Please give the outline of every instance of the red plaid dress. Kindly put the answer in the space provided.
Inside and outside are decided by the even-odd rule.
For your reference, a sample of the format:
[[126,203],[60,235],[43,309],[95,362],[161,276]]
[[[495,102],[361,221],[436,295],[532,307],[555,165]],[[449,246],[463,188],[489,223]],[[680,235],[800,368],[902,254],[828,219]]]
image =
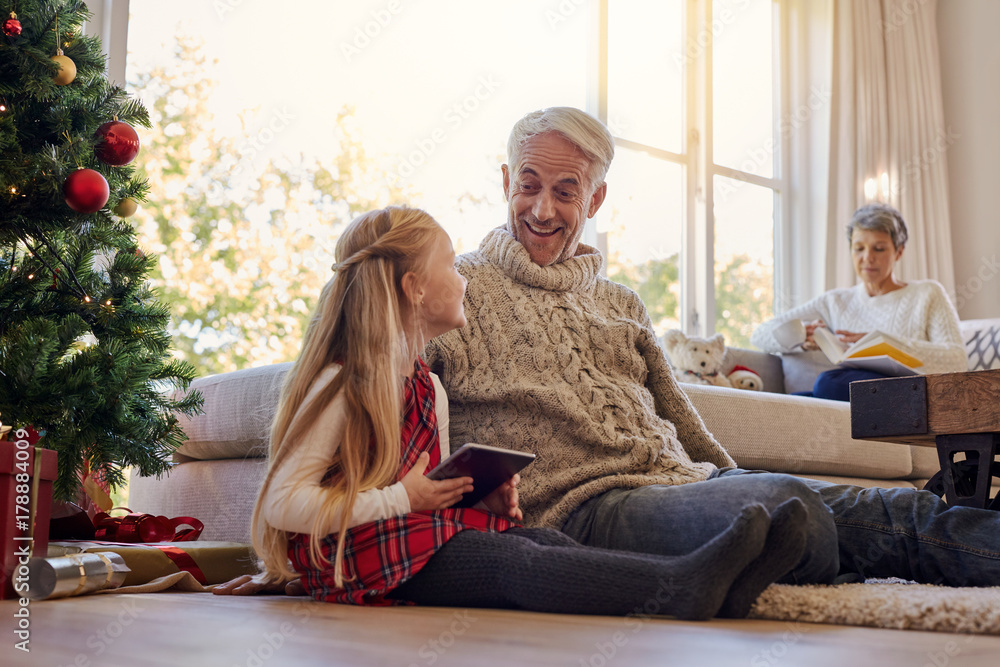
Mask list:
[[[482,510],[449,508],[443,510],[416,512],[364,524],[323,538],[320,551],[332,563],[324,569],[313,568],[309,555],[309,535],[295,534],[289,540],[289,556],[296,571],[300,573],[306,590],[316,599],[329,602],[371,605],[389,605],[402,603],[384,596],[415,575],[444,543],[460,531],[468,529],[501,532],[516,525],[505,518]],[[413,379],[405,379],[403,410],[404,417],[401,429],[401,465],[397,479],[402,479],[412,468],[421,453],[427,451],[430,456],[428,472],[441,461],[435,407],[435,390],[426,364],[418,358]],[[344,552],[344,588],[335,585],[333,564],[339,535],[346,540]]]

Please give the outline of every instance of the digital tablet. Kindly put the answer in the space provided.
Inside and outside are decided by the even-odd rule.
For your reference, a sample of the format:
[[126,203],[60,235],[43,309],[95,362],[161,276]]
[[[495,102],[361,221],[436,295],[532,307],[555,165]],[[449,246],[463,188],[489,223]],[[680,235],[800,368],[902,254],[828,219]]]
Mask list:
[[470,443],[464,445],[439,464],[427,475],[429,479],[440,480],[468,476],[473,478],[473,491],[465,494],[453,507],[471,507],[488,495],[535,459],[535,454]]

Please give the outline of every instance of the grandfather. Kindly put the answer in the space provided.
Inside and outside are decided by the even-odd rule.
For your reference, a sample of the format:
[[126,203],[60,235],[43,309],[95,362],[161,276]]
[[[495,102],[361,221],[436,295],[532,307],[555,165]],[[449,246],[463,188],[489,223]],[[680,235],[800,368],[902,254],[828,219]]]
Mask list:
[[515,125],[508,141],[508,163],[501,168],[508,212],[507,226],[490,231],[477,251],[459,257],[459,271],[469,280],[465,303],[468,325],[432,340],[426,351],[428,364],[441,377],[450,399],[451,443],[476,442],[532,451],[539,457],[524,473],[519,494],[526,524],[556,527],[582,543],[600,547],[671,555],[690,552],[724,530],[745,504],[758,501],[772,510],[789,498],[799,497],[809,509],[810,525],[806,557],[784,580],[800,583],[830,582],[839,575],[896,576],[923,582],[981,586],[1000,584],[1000,513],[951,507],[929,492],[900,489],[870,489],[803,480],[787,475],[741,471],[710,433],[672,376],[643,304],[634,292],[599,275],[602,259],[599,251],[580,242],[585,220],[598,212],[608,190],[604,179],[614,154],[613,139],[604,125],[576,108],[552,108],[528,114]]

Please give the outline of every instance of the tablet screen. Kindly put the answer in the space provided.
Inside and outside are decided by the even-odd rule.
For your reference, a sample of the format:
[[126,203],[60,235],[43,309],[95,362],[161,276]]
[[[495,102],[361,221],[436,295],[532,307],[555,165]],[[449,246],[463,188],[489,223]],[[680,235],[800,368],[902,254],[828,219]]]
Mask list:
[[466,476],[473,477],[473,491],[465,494],[453,507],[470,507],[474,505],[534,460],[535,454],[470,443],[463,446],[427,474],[430,479],[438,480]]

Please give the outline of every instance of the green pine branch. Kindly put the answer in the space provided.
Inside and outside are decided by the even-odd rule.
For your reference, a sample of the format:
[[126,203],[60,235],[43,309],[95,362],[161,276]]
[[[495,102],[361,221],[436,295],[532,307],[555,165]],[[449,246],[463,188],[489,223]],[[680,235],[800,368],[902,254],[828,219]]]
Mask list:
[[[89,14],[80,0],[17,0],[0,2],[3,17],[16,10],[23,29],[20,37],[0,39],[0,222],[0,415],[5,423],[31,425],[44,433],[42,444],[59,453],[59,475],[54,487],[57,498],[75,499],[83,471],[88,468],[115,487],[125,483],[125,470],[132,465],[143,475],[161,474],[169,468],[171,454],[185,439],[175,413],[196,414],[201,408],[200,394],[177,395],[171,390],[187,388],[196,374],[192,366],[173,358],[168,308],[159,302],[147,283],[157,258],[139,250],[134,228],[111,211],[125,196],[145,200],[149,195],[149,182],[137,176],[134,165],[116,167],[102,163],[95,155],[97,127],[115,118],[138,127],[150,127],[149,113],[140,102],[106,80],[100,40],[79,33]],[[111,195],[106,206],[94,214],[77,214],[64,202],[63,183],[78,168],[95,169],[107,179]],[[70,85],[58,86],[51,80],[57,69],[51,58],[58,45],[77,65],[77,77]]]

